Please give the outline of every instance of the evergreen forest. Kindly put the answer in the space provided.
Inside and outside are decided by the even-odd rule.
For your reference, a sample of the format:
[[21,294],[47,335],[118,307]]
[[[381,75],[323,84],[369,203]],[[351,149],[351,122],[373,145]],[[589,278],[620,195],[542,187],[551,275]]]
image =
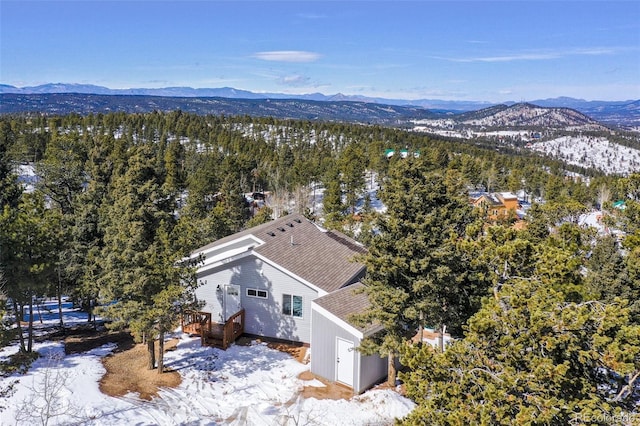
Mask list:
[[[178,323],[183,311],[194,307],[196,259],[186,260],[194,249],[241,230],[293,212],[355,238],[369,249],[359,260],[368,266],[364,286],[372,307],[352,319],[357,323],[380,322],[384,330],[364,341],[359,350],[389,358],[389,384],[399,383],[418,407],[401,423],[416,424],[620,424],[640,416],[640,175],[608,176],[484,140],[458,141],[383,126],[236,116],[207,116],[175,112],[0,116],[0,270],[4,305],[1,313],[13,322],[1,324],[0,345],[19,340],[21,363],[33,359],[33,308],[38,298],[68,296],[86,310],[89,324],[99,315],[114,329],[127,329],[149,348],[149,368],[163,372],[162,349],[156,359],[155,348]],[[519,192],[532,204],[519,227],[514,216],[492,222],[469,204],[469,191]],[[422,327],[448,330],[457,340],[446,348],[410,343],[411,337]],[[598,208],[607,233],[580,225],[579,216]],[[269,194],[269,206],[255,211],[246,195]],[[366,188],[374,186],[385,210],[374,210]],[[35,175],[26,180],[18,171],[31,166]],[[384,155],[387,150],[410,152],[407,157]],[[312,202],[322,192],[322,207]],[[613,207],[616,201],[624,201],[624,208]]]

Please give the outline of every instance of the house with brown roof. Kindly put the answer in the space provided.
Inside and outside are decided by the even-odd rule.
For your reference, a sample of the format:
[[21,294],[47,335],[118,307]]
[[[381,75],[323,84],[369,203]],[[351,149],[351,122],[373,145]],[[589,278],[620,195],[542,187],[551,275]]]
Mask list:
[[[339,329],[355,330],[345,315],[364,309],[368,302],[363,294],[355,295],[349,288],[364,276],[365,266],[353,259],[367,251],[361,244],[339,232],[325,229],[295,213],[229,236],[193,251],[192,257],[201,259],[197,272],[198,285],[196,296],[201,305],[200,311],[192,314],[183,324],[183,331],[200,333],[204,338],[225,347],[241,334],[311,345],[312,371],[324,361],[358,370],[362,364],[355,348],[359,343],[359,339],[341,337],[341,342],[349,342],[348,348],[337,346]],[[361,381],[355,381],[337,373],[336,369],[318,367],[319,375],[327,379],[339,381],[361,392]],[[356,336],[364,336],[367,330],[358,330]],[[339,350],[349,354],[337,356]],[[370,384],[366,377],[362,383]],[[334,334],[331,338],[328,327]]]
[[510,192],[494,192],[490,193],[486,192],[476,193],[470,194],[470,201],[473,206],[484,210],[487,220],[494,222],[498,220],[505,219],[516,216],[516,211],[520,208],[519,201],[516,195]]

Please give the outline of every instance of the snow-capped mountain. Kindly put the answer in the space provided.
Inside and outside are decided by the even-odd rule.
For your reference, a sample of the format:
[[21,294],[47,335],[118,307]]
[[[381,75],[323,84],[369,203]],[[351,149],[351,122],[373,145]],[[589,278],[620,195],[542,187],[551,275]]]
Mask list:
[[542,107],[526,103],[509,106],[499,105],[477,111],[439,118],[418,120],[414,121],[413,131],[437,134],[451,138],[486,140],[518,149],[533,150],[573,165],[600,170],[605,173],[626,175],[640,171],[640,135],[636,132],[622,132],[608,128],[590,117],[571,108]]
[[527,103],[521,103],[510,106],[502,105],[456,116],[455,121],[466,126],[501,127],[529,127],[560,128],[568,130],[599,131],[608,129],[591,118],[575,110],[567,108],[542,107]]

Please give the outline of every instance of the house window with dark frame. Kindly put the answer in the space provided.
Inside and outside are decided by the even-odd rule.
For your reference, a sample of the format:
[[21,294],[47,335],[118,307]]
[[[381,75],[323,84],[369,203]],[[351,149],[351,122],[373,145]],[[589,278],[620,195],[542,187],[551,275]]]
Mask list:
[[267,298],[267,291],[253,288],[247,288],[246,291],[247,296],[265,299]]
[[282,305],[282,314],[295,317],[302,318],[303,314],[302,303],[302,296],[299,296],[287,294],[283,294]]

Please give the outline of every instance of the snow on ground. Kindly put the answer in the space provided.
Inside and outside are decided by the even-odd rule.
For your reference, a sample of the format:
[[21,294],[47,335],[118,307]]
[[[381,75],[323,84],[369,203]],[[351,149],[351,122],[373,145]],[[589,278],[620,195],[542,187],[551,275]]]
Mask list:
[[23,187],[25,192],[30,193],[34,191],[38,178],[35,173],[35,170],[33,164],[19,164],[14,171],[18,176],[18,181]]
[[451,130],[447,129],[442,129],[437,127],[419,126],[414,126],[411,131],[418,132],[422,132],[440,135],[440,136],[451,137],[455,138],[466,139],[470,137],[468,132],[464,131]]
[[15,393],[8,399],[1,402],[6,408],[0,415],[0,425],[17,425],[46,424],[55,425],[88,424],[104,425],[109,424],[117,424],[119,418],[125,421],[134,417],[124,418],[124,413],[131,412],[133,405],[121,399],[109,397],[99,391],[98,382],[105,372],[99,359],[115,349],[115,345],[107,345],[86,353],[65,356],[63,343],[59,341],[39,343],[35,346],[41,357],[33,363],[27,374],[1,378],[0,387],[16,380]]
[[601,211],[597,210],[593,210],[593,211],[583,214],[578,217],[578,224],[585,228],[590,227],[595,228],[597,232],[601,235],[609,234],[615,236],[620,241],[626,234],[624,231],[616,228],[611,228],[604,223],[603,218],[605,214]]
[[[7,400],[0,400],[0,405],[7,408],[0,413],[0,426],[43,424],[44,407],[49,407],[49,425],[212,425],[378,425],[393,424],[393,419],[407,415],[414,407],[414,403],[392,390],[371,390],[349,400],[321,400],[301,397],[300,392],[305,385],[324,386],[318,380],[304,381],[297,376],[310,368],[286,354],[258,343],[248,346],[232,345],[227,351],[201,346],[199,339],[175,332],[179,342],[175,350],[165,353],[165,366],[179,372],[183,381],[178,387],[161,389],[158,396],[150,401],[141,400],[133,393],[120,398],[110,397],[100,392],[98,382],[105,372],[101,359],[115,349],[115,345],[107,345],[86,353],[65,355],[63,343],[59,341],[46,341],[36,344],[35,349],[41,354],[26,374],[0,378],[0,389],[18,379],[15,393]],[[37,313],[34,317],[37,327],[51,327],[58,323],[56,301],[47,301],[41,324]],[[74,310],[70,303],[64,303],[64,317],[68,324],[86,321],[86,314]],[[0,350],[0,361],[6,360],[7,356],[17,351],[16,344]]]
[[540,135],[539,133],[531,130],[496,130],[480,131],[469,128],[456,128],[454,121],[442,119],[440,120],[422,120],[414,121],[413,131],[424,132],[463,139],[482,137],[506,141],[534,142],[527,147],[571,164],[598,169],[608,174],[615,174],[628,175],[640,171],[640,150],[628,147],[611,141],[606,138],[587,135],[557,137],[551,140],[535,142]]
[[578,225],[585,227],[591,227],[595,228],[598,232],[603,233],[608,229],[602,224],[602,219],[603,215],[601,211],[593,210],[593,211],[580,215],[578,219]]

